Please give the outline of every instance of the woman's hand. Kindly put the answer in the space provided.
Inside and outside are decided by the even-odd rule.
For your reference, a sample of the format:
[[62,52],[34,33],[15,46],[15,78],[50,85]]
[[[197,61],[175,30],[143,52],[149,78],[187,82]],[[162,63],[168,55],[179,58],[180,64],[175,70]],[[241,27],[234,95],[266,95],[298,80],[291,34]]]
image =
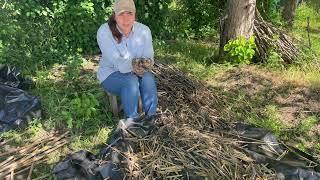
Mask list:
[[145,70],[151,70],[153,66],[153,63],[151,59],[145,58],[143,59],[142,60],[142,66],[143,66]]
[[144,72],[145,72],[145,68],[143,66],[143,59],[141,58],[136,58],[132,60],[132,64],[133,70],[134,73],[139,76],[143,76]]

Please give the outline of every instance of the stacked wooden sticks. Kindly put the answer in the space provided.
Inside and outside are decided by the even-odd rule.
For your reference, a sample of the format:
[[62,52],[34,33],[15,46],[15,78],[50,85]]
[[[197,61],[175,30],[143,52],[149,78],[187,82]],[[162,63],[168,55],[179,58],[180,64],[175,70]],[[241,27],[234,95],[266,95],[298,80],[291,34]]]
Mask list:
[[[48,155],[53,152],[68,143],[67,142],[66,138],[70,132],[67,132],[61,135],[55,132],[48,134],[35,141],[22,147],[15,148],[4,152],[0,153],[0,179],[14,179],[14,177],[22,176],[24,180],[25,179],[31,179],[31,177],[34,165],[39,164],[44,162],[48,159]],[[9,146],[10,140],[0,142],[1,147]]]

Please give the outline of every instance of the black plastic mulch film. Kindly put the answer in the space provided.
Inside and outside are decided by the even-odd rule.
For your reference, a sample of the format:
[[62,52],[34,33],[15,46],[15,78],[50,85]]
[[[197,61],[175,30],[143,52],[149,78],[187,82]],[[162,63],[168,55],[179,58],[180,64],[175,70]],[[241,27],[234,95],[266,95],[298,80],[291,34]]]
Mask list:
[[14,67],[9,66],[0,64],[0,134],[7,131],[12,129],[23,128],[27,126],[30,121],[34,118],[41,118],[41,110],[40,99],[28,94],[25,90],[32,86],[32,81],[22,77],[19,70]]
[[320,180],[320,162],[315,158],[309,154],[305,153],[294,147],[285,144],[278,141],[276,137],[270,132],[264,129],[255,127],[254,126],[242,123],[235,123],[235,126],[233,134],[244,142],[245,152],[253,159],[260,164],[267,164],[267,167],[275,171],[279,179],[292,180]]
[[[87,151],[82,150],[67,156],[68,157],[55,166],[53,173],[58,180],[73,178],[82,179],[78,177],[85,177],[85,179],[99,180],[107,178],[112,180],[123,179],[125,176],[126,165],[122,164],[123,158],[119,152],[126,152],[129,147],[135,151],[139,150],[129,139],[133,137],[143,137],[155,131],[157,126],[152,121],[152,123],[147,119],[143,119],[139,122],[130,125],[126,124],[126,120],[124,119],[119,122],[118,127],[108,141],[106,147],[102,149],[98,155],[94,155]],[[319,168],[320,170],[319,162],[312,156],[297,149],[278,142],[275,136],[267,130],[242,123],[235,123],[234,129],[231,132],[235,138],[242,140],[245,153],[258,163],[266,165],[276,173],[278,179],[291,180],[316,180],[320,179]],[[113,151],[114,148],[120,151]]]
[[70,154],[63,160],[56,165],[53,170],[53,173],[57,180],[72,179],[81,180],[79,179],[98,180],[108,179],[115,180],[125,179],[126,166],[125,159],[119,152],[126,152],[130,149],[132,149],[133,153],[137,153],[138,149],[135,144],[135,143],[130,140],[134,137],[137,138],[142,138],[154,132],[158,128],[155,124],[155,117],[141,116],[138,120],[134,121],[131,119],[124,119],[120,120],[117,127],[111,137],[107,142],[107,146],[101,149],[100,153],[97,155],[95,155],[90,152],[83,150]]

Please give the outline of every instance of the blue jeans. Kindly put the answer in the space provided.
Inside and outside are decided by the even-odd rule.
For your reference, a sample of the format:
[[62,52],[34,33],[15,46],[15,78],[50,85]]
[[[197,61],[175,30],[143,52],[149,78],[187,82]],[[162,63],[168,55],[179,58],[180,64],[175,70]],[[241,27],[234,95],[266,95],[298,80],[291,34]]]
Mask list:
[[144,111],[146,115],[155,115],[157,107],[158,101],[157,93],[157,89],[153,73],[147,72],[144,73],[143,77],[139,77],[132,73],[120,73],[118,70],[107,77],[101,84],[104,90],[113,94],[120,96],[122,104],[123,105],[125,114],[127,118],[135,118],[139,116],[138,111],[138,102],[140,94]]

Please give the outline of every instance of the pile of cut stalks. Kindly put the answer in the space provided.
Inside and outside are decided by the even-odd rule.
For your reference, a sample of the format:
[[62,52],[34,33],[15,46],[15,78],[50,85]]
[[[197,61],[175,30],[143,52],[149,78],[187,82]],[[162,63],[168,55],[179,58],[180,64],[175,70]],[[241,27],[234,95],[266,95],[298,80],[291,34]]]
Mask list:
[[157,63],[153,71],[156,77],[158,85],[160,116],[156,121],[160,128],[149,136],[141,139],[137,138],[133,140],[138,146],[139,151],[135,152],[124,152],[127,164],[127,174],[129,179],[151,179],[155,177],[162,179],[275,179],[276,177],[272,171],[264,166],[255,164],[253,160],[243,152],[241,145],[238,141],[230,136],[224,135],[226,130],[232,128],[230,124],[221,119],[217,111],[218,97],[203,84],[186,75],[177,69],[171,66]]
[[41,137],[36,140],[30,140],[30,143],[23,143],[27,145],[19,147],[10,145],[14,139],[3,140],[0,144],[1,149],[0,156],[0,179],[9,179],[11,180],[16,179],[25,179],[30,180],[35,166],[37,165],[48,161],[49,154],[53,153],[53,152],[62,147],[68,143],[67,138],[69,131],[62,134],[57,132],[51,132],[49,133],[44,133]]

